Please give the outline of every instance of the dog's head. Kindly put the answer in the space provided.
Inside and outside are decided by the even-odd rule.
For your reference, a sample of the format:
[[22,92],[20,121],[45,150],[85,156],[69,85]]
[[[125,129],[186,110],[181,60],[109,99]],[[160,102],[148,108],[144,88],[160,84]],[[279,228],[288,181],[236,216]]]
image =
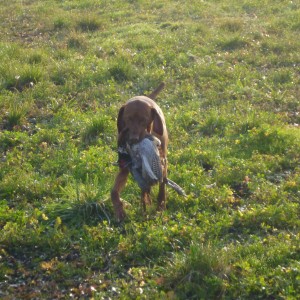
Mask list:
[[161,113],[155,106],[148,102],[137,99],[127,102],[119,111],[117,123],[119,137],[122,136],[122,139],[132,144],[137,142],[143,139],[146,135],[150,133],[154,133],[159,136],[163,136],[165,128],[164,119]]

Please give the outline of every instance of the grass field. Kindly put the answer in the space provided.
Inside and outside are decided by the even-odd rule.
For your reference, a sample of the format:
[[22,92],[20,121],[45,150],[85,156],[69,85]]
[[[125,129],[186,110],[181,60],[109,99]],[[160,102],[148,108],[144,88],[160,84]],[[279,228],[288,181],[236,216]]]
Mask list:
[[[211,0],[195,1],[129,0],[125,1],[87,0],[1,0],[0,5],[0,292],[0,299],[290,299],[299,299],[300,295],[300,135],[299,131],[300,117],[300,5],[298,1],[276,0]],[[132,96],[150,93],[161,81],[165,81],[166,87],[157,99],[166,116],[170,138],[169,155],[169,177],[183,187],[189,196],[185,199],[168,189],[167,211],[160,213],[156,212],[154,203],[143,217],[137,184],[130,179],[122,196],[128,217],[121,225],[115,221],[109,194],[117,169],[113,164],[117,160],[116,145],[116,117],[121,104]]]

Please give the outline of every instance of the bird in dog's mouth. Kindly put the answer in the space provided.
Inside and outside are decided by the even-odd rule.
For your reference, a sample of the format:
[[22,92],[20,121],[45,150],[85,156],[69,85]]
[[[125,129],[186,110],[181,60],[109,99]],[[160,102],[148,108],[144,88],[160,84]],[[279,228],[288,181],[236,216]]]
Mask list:
[[134,179],[138,184],[141,189],[145,191],[149,190],[152,186],[164,180],[166,184],[174,189],[179,195],[186,196],[185,191],[177,184],[173,181],[167,178],[163,180],[162,163],[161,158],[159,154],[159,148],[161,144],[160,140],[154,136],[149,134],[139,142],[132,144],[127,144],[121,147],[119,147],[118,152],[119,155],[118,164],[121,168],[129,167],[131,173]]

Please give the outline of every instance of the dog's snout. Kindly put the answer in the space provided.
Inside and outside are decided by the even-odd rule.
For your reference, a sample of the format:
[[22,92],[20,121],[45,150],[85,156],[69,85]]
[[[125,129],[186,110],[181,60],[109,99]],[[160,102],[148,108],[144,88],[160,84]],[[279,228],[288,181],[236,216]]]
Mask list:
[[132,145],[139,142],[140,140],[142,135],[140,131],[135,129],[136,130],[132,129],[134,130],[129,130],[128,137],[128,142],[131,146]]
[[135,144],[139,142],[139,138],[137,137],[133,137],[129,138],[129,141],[128,141],[130,145],[131,145]]

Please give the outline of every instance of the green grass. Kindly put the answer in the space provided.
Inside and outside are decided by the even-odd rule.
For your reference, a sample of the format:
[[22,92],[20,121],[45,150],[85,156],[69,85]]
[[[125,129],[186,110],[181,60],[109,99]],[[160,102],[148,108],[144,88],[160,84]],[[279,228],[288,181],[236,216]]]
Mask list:
[[[299,55],[300,5],[295,1],[246,0],[240,1],[142,1],[21,1],[2,2],[0,13],[0,242],[0,298],[9,299],[35,298],[40,299],[79,298],[109,299],[298,299],[300,292],[300,224],[299,220],[300,172]],[[116,172],[116,121],[118,109],[130,97],[151,92],[161,81],[166,81],[166,88],[159,96],[158,102],[165,114],[170,138],[169,149],[169,177],[186,189],[188,197],[184,199],[168,189],[167,211],[160,213],[155,211],[155,201],[146,214],[142,213],[137,184],[130,179],[122,195],[128,217],[124,223],[118,224],[114,218],[110,194]]]

